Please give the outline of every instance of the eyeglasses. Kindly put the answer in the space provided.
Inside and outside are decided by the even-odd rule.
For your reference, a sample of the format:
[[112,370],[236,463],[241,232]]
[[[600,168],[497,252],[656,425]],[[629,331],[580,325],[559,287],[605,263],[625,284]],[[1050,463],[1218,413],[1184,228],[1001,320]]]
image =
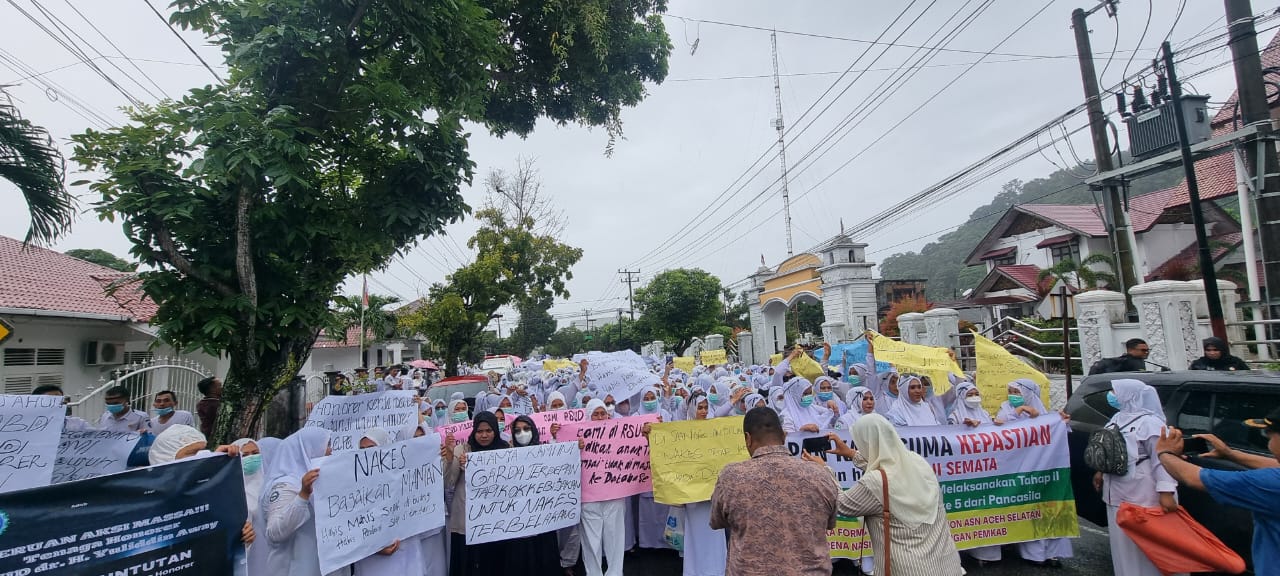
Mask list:
[[1147,348],[1136,348],[1135,351],[1141,353],[1149,353],[1151,349]]

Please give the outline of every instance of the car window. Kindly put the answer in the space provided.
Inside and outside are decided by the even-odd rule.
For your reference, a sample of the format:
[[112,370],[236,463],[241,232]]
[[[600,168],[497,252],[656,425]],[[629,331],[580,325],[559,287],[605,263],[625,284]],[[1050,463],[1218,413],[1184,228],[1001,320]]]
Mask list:
[[1218,393],[1215,398],[1214,413],[1214,426],[1212,432],[1232,447],[1258,452],[1267,452],[1267,442],[1256,430],[1243,425],[1243,420],[1260,417],[1273,409],[1276,402],[1275,396],[1243,393]]
[[[1108,403],[1106,397],[1110,389],[1106,389],[1091,393],[1085,396],[1084,401],[1085,404],[1108,419],[1118,411]],[[1106,424],[1104,421],[1099,424]]]
[[1177,418],[1177,426],[1190,433],[1205,433],[1213,431],[1212,404],[1214,395],[1207,391],[1194,391],[1189,393],[1181,408]]

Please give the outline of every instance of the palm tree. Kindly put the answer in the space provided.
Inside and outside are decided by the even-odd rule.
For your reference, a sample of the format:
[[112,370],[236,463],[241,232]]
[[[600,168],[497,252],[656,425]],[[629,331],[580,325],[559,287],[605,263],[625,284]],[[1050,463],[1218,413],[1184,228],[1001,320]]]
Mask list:
[[42,244],[49,244],[69,228],[74,218],[76,206],[75,198],[63,186],[65,163],[59,151],[46,131],[22,118],[6,94],[0,93],[0,155],[0,178],[13,183],[23,194],[30,214],[30,226],[24,242]]
[[361,296],[335,296],[331,321],[324,331],[326,336],[334,340],[344,340],[348,329],[360,326],[363,311],[363,324],[367,332],[375,339],[387,338],[396,327],[396,316],[385,307],[400,302],[399,297],[371,294],[368,297],[368,308],[363,307]]
[[[1110,269],[1114,267],[1112,259],[1104,253],[1095,253],[1079,262],[1072,259],[1063,259],[1051,267],[1040,271],[1036,280],[1041,283],[1051,277],[1055,279],[1055,284],[1059,282],[1080,287],[1086,290],[1094,290],[1098,288],[1100,283],[1111,285],[1117,284],[1117,277],[1112,273],[1095,270],[1089,266],[1096,264],[1106,264]],[[1047,290],[1051,286],[1042,288]]]

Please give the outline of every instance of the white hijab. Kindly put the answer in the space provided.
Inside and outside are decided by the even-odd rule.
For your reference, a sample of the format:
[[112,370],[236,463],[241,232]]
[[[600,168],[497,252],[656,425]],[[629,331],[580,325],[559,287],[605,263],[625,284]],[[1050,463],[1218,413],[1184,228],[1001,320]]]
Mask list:
[[886,416],[893,424],[901,426],[932,426],[939,425],[945,422],[945,418],[939,418],[931,402],[926,397],[919,402],[913,402],[910,397],[909,388],[912,383],[922,383],[917,376],[910,376],[899,379],[899,394],[893,403]]
[[1113,391],[1121,406],[1120,411],[1111,418],[1107,424],[1125,428],[1126,437],[1133,431],[1133,437],[1142,440],[1159,435],[1166,422],[1162,405],[1154,388],[1136,379],[1116,379],[1111,382]]
[[955,383],[956,396],[955,406],[953,413],[956,417],[956,424],[963,424],[965,419],[971,419],[986,424],[992,423],[993,421],[990,414],[983,408],[980,405],[976,407],[969,406],[965,401],[967,395],[970,390],[977,390],[976,384],[967,380]]
[[878,414],[868,414],[859,419],[851,430],[852,441],[868,462],[866,468],[858,482],[870,490],[877,500],[882,500],[883,480],[878,470],[884,470],[888,476],[889,488],[889,509],[892,516],[913,529],[923,524],[932,524],[939,520],[941,492],[935,473],[923,457],[906,449],[896,430],[890,422]]
[[[251,518],[257,513],[265,474],[265,466],[260,465],[257,471],[253,474],[243,474],[246,498],[249,514]],[[259,459],[265,461],[264,446],[259,441],[248,438],[241,438],[231,444],[240,450],[246,445],[252,443],[259,448]]]
[[207,443],[207,439],[199,430],[187,425],[176,424],[167,428],[156,437],[148,452],[149,464],[154,465],[166,464],[174,461],[178,452],[187,447],[199,443],[203,448]]
[[[316,458],[324,456],[329,443],[331,431],[321,428],[313,426],[303,428],[283,440],[267,461],[267,472],[265,476],[268,480],[264,485],[263,499],[267,498],[277,484],[287,484],[300,490],[302,476],[312,468],[311,461]],[[260,502],[263,511],[268,508],[268,502]]]
[[[791,421],[796,429],[808,424],[814,424],[821,430],[826,430],[831,428],[833,413],[819,403],[816,398],[816,387],[803,377],[797,376],[787,383],[784,387],[785,398],[784,413]],[[815,392],[814,402],[806,408],[800,404],[805,390],[812,387]]]

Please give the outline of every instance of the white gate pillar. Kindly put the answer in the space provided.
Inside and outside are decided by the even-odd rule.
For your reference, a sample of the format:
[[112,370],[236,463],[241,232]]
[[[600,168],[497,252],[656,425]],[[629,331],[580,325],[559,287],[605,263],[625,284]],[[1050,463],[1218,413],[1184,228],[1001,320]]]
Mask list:
[[1086,370],[1103,357],[1118,355],[1123,345],[1117,340],[1112,324],[1125,321],[1125,298],[1123,294],[1108,290],[1094,290],[1075,294],[1074,299],[1077,315],[1078,336],[1080,344],[1082,364]]
[[1203,293],[1199,286],[1190,282],[1174,281],[1156,281],[1134,286],[1129,290],[1138,311],[1144,338],[1150,346],[1150,361],[1177,370],[1185,370],[1190,362],[1201,355],[1201,346],[1196,327],[1196,315],[1197,293]]
[[924,323],[924,314],[912,312],[898,315],[897,319],[900,337],[903,342],[914,344],[924,344],[924,335],[926,331]]

